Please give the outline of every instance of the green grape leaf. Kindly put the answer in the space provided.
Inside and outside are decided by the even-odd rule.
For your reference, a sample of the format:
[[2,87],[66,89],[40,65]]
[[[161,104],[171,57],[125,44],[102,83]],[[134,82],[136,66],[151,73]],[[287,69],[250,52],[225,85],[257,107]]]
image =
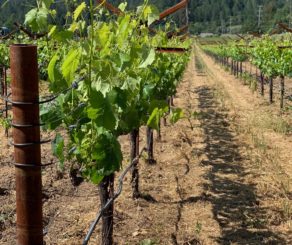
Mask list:
[[97,36],[99,44],[100,42],[101,47],[107,46],[106,45],[109,39],[111,31],[110,32],[110,27],[105,22],[97,31]]
[[64,60],[61,68],[62,74],[66,81],[68,85],[72,85],[71,84],[74,78],[74,75],[78,68],[78,66],[80,62],[80,49],[72,48],[67,55]]
[[58,61],[59,57],[58,55],[54,55],[50,62],[48,66],[48,76],[50,81],[54,83],[56,81],[55,78],[57,76],[55,76],[57,68],[56,70],[56,62]]
[[105,176],[101,173],[99,172],[101,171],[94,171],[94,169],[90,171],[88,170],[85,172],[83,173],[87,173],[84,175],[89,175],[89,177],[92,183],[96,184],[97,185],[102,181]]
[[89,107],[87,111],[88,115],[88,117],[92,119],[98,127],[102,127],[107,129],[110,130],[114,130],[116,126],[116,119],[112,105],[108,97],[104,97],[100,92],[96,91],[92,91],[90,99],[91,107]]
[[150,5],[145,8],[144,14],[147,15],[148,26],[149,26],[154,22],[157,20],[159,20],[159,11],[154,5]]
[[50,35],[52,35],[52,39],[53,39],[59,42],[67,42],[73,38],[74,33],[71,31],[67,30],[57,31],[56,30]]
[[124,133],[128,133],[132,131],[134,129],[136,129],[140,127],[140,118],[139,111],[134,107],[136,106],[130,106],[125,110],[119,123],[120,130]]
[[184,118],[184,113],[182,109],[180,108],[176,108],[171,110],[170,118],[170,122],[173,124],[174,124],[180,120],[180,119]]
[[35,31],[36,30],[38,29],[38,25],[36,21],[38,9],[36,8],[35,8],[31,10],[25,15],[25,20],[24,24],[30,26],[31,29]]
[[166,101],[167,100],[159,100],[153,99],[150,103],[148,111],[149,113],[153,113],[151,112],[156,108],[157,108],[163,111],[163,112],[167,112],[168,110],[168,105]]
[[155,88],[155,84],[148,84],[150,85],[145,85],[143,89],[143,97],[146,99],[150,98],[152,95]]
[[119,46],[124,46],[125,44],[125,40],[126,40],[128,35],[130,31],[129,25],[130,26],[131,17],[130,15],[126,15],[120,20],[119,24],[118,31],[116,35],[117,39],[117,44],[118,42]]
[[92,108],[88,108],[87,110],[87,114],[88,118],[92,120],[96,120],[98,117],[99,109]]
[[159,19],[159,10],[153,5],[148,5],[146,6],[139,6],[137,9],[137,13],[140,15],[142,15],[143,19],[144,20],[148,22],[148,26],[149,26],[155,21]]
[[140,68],[145,68],[153,63],[155,59],[155,50],[153,49],[151,49],[147,57],[139,67]]
[[103,177],[111,174],[120,169],[122,161],[122,154],[120,145],[116,137],[109,133],[105,133],[98,136],[97,140],[95,142],[91,157],[93,162],[88,164],[83,172],[84,175],[88,178],[95,184],[99,184]]
[[48,75],[48,79],[50,82],[50,89],[55,92],[57,92],[63,89],[65,89],[67,88],[67,84],[63,81],[65,81],[61,73],[57,64],[58,63],[60,58],[59,57],[57,54],[55,54],[50,61],[48,67],[47,71]]
[[97,91],[101,92],[104,95],[102,96],[106,96],[107,93],[111,91],[112,88],[110,84],[111,83],[103,82],[100,78],[96,81],[92,82],[92,87]]
[[160,113],[158,108],[155,108],[152,112],[152,113],[149,118],[147,122],[147,126],[151,127],[153,129],[159,130],[159,124],[160,120],[161,116],[160,118]]
[[123,90],[119,88],[113,88],[107,95],[108,98],[110,103],[118,105],[120,108],[125,109],[127,106],[128,94],[126,90]]
[[83,2],[75,9],[73,16],[74,21],[76,21],[80,15],[84,10],[85,8],[86,10],[86,4],[87,3]]
[[123,2],[125,3],[121,3],[118,7],[123,13],[125,11],[127,6],[127,2]]
[[53,26],[52,26],[48,34],[48,38],[49,37],[53,36],[57,29],[57,26],[55,25]]
[[35,8],[31,10],[25,15],[25,25],[29,26],[34,32],[39,32],[44,31],[47,27],[47,21],[48,13],[49,13],[47,8]]

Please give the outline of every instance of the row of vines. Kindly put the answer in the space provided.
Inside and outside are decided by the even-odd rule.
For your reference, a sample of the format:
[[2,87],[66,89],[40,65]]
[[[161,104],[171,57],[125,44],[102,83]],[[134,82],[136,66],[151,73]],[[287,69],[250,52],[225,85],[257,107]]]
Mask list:
[[[280,77],[280,106],[282,110],[284,108],[285,88],[285,78],[288,79],[292,77],[292,44],[291,37],[288,35],[281,38],[277,38],[269,36],[265,36],[261,38],[253,38],[248,40],[234,41],[228,44],[212,45],[203,45],[202,48],[208,54],[212,56],[224,65],[230,67],[231,71],[234,75],[248,75],[243,73],[243,62],[248,62],[256,67],[256,69],[260,71],[256,76],[255,80],[260,82],[260,91],[261,95],[264,95],[264,85],[266,80],[269,84],[269,102],[274,103],[273,92],[273,80]],[[257,83],[255,83],[253,87],[257,87]]]
[[[149,27],[159,19],[159,13],[155,6],[150,5],[146,2],[135,11],[128,11],[126,2],[119,5],[120,15],[114,16],[104,9],[102,3],[95,4],[92,0],[87,3],[82,1],[73,12],[68,12],[64,18],[65,23],[61,26],[54,23],[54,17],[58,14],[54,8],[54,0],[37,0],[37,6],[27,13],[22,34],[14,34],[6,40],[0,40],[0,60],[1,72],[1,85],[2,97],[9,97],[9,89],[4,93],[5,83],[9,84],[10,79],[9,72],[9,45],[17,43],[38,45],[38,54],[39,74],[41,81],[47,89],[46,93],[52,94],[50,103],[41,104],[40,113],[42,129],[46,131],[63,132],[55,133],[55,137],[52,141],[52,151],[59,161],[59,169],[68,170],[77,169],[83,178],[99,185],[100,191],[101,206],[103,207],[113,195],[115,173],[122,169],[123,155],[119,141],[119,136],[130,134],[132,148],[130,161],[132,174],[133,198],[139,198],[139,176],[137,164],[139,156],[139,127],[147,126],[147,141],[148,163],[154,163],[153,148],[153,130],[160,131],[160,119],[169,115],[171,124],[177,122],[183,115],[182,109],[171,107],[171,99],[176,93],[176,89],[189,59],[189,52],[171,53],[160,51],[169,47],[189,50],[191,44],[189,40],[183,41],[178,37],[168,38],[168,25],[154,31]],[[113,244],[113,202],[103,212],[103,231],[101,244]],[[8,128],[12,119],[1,117],[1,123]],[[27,36],[28,32],[34,34]]]

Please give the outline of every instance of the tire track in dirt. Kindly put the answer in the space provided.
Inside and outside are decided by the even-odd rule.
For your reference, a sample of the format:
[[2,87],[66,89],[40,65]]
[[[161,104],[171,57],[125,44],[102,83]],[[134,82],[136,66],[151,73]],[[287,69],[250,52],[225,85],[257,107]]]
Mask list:
[[[179,176],[180,175],[175,175],[176,188],[176,192],[179,198],[177,205],[177,213],[176,220],[174,225],[176,230],[171,234],[172,243],[173,245],[186,244],[201,244],[199,240],[195,237],[188,241],[184,241],[183,243],[178,243],[178,235],[180,231],[180,224],[184,210],[186,204],[193,204],[197,202],[202,199],[201,196],[188,198],[184,195],[186,187],[183,187],[181,183],[186,179],[191,170],[191,160],[192,156],[190,151],[188,152],[185,147],[183,152],[181,149],[181,154],[185,161],[186,161],[185,166],[185,172]],[[194,127],[191,118],[188,118],[188,122],[190,123],[190,128],[186,128],[180,132],[180,137],[183,142],[187,143],[189,148],[192,149],[193,145],[192,139],[188,136],[192,134],[188,131],[193,131]],[[193,95],[192,89],[191,91],[192,85],[192,79],[188,81],[190,90],[187,90],[187,96],[186,101],[189,114],[195,109],[193,103],[194,99],[192,93]]]
[[[170,141],[178,141],[180,154],[184,163],[181,164],[179,169],[175,170],[175,187],[177,202],[176,219],[174,223],[174,232],[170,233],[172,245],[207,244],[214,244],[212,236],[220,236],[220,231],[218,225],[212,216],[212,207],[208,200],[208,191],[205,191],[203,187],[205,181],[203,177],[206,173],[206,168],[200,164],[200,156],[204,154],[199,150],[203,148],[203,132],[200,126],[200,121],[192,115],[198,111],[198,96],[195,91],[196,86],[196,76],[194,59],[192,59],[187,70],[184,78],[178,89],[177,97],[175,100],[175,105],[183,109],[187,115],[186,119],[178,122],[174,127],[177,131],[177,136],[172,135]],[[204,72],[200,72],[200,76],[204,77]],[[165,242],[163,244],[170,244]]]

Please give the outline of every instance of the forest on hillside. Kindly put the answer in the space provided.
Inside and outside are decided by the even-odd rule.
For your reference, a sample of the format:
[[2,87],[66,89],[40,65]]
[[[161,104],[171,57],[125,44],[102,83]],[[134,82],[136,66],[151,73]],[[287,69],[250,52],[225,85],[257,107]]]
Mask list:
[[[292,21],[292,0],[189,0],[189,12],[190,28],[192,33],[210,32],[217,33],[242,33],[255,30],[268,31],[274,27],[276,23],[283,22],[291,25]],[[0,26],[7,26],[11,28],[14,21],[23,22],[25,13],[34,6],[36,6],[36,0],[0,0]],[[55,7],[61,12],[58,16],[56,21],[63,22],[67,11],[72,11],[82,0],[76,0],[72,1],[67,0],[63,1],[56,1]],[[181,0],[149,0],[148,2],[156,5],[160,12]],[[142,4],[145,0],[128,0],[128,9],[132,9]],[[115,7],[126,0],[109,0]]]

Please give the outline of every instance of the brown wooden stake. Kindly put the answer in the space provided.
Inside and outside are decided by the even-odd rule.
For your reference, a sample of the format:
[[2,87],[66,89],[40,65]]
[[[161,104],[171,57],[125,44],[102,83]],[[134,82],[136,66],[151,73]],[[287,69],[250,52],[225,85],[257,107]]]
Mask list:
[[37,47],[30,45],[12,45],[10,48],[10,57],[12,95],[13,107],[13,125],[18,125],[13,128],[14,154],[16,165],[16,187],[17,241],[18,245],[43,245],[42,203],[41,159],[40,135],[39,120],[39,108],[38,99],[39,95],[38,78]]
[[162,137],[161,132],[161,119],[160,117],[158,124],[157,137],[157,141],[161,141]]
[[269,101],[271,105],[273,102],[273,80],[272,76],[269,80],[269,88],[270,86],[269,91]]
[[[132,181],[131,179],[132,189],[133,193],[132,194],[133,199],[139,198],[140,194],[139,189],[139,178],[138,161],[133,165],[132,170]],[[138,129],[134,129],[130,134],[131,148],[131,163],[138,155],[139,157],[139,131]]]
[[174,103],[174,96],[171,96],[170,99],[170,106],[174,107],[175,106]]
[[148,159],[145,161],[149,164],[154,164],[157,162],[154,159],[154,149],[153,144],[154,146],[153,128],[152,130],[151,128],[147,126],[146,129],[147,143],[147,147]]
[[261,92],[260,90],[261,96],[264,96],[264,78],[265,80],[264,75],[261,71],[260,75],[261,85]]
[[280,79],[281,79],[280,84],[280,108],[282,109],[284,108],[284,104],[285,88],[285,80],[284,76],[281,76]]
[[186,7],[188,3],[188,0],[183,0],[181,1],[175,5],[162,12],[159,17],[159,21],[153,22],[156,24],[160,21],[167,17],[168,16],[178,11],[178,10]]

